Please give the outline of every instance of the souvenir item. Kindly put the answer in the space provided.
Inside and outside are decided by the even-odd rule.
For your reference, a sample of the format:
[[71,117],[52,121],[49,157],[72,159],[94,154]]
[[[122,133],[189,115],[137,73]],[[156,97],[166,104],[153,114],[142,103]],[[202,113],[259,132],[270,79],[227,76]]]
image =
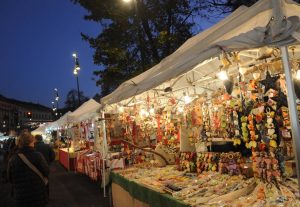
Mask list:
[[288,107],[288,104],[286,95],[280,90],[278,90],[278,94],[276,96],[271,98],[273,100],[277,103],[277,107],[280,108],[283,106],[286,107]]
[[203,152],[205,153],[197,153],[196,165],[197,173],[200,174],[204,171],[214,171],[214,172],[218,170],[219,153],[207,152]]
[[237,152],[235,153],[232,152],[228,153],[221,153],[219,163],[219,172],[224,173],[226,173],[232,175],[237,175],[241,174],[240,161],[241,163],[241,154]]
[[265,89],[265,93],[269,91],[272,87],[272,89],[276,89],[277,88],[276,86],[276,82],[279,78],[279,76],[274,76],[273,78],[268,70],[267,70],[265,79],[258,82],[260,82],[263,86],[264,84]]

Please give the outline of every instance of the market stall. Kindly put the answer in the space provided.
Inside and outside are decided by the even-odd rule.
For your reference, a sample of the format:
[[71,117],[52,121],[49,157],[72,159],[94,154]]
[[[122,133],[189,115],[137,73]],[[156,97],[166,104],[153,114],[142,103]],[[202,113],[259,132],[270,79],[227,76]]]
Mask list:
[[[300,6],[294,2],[286,0],[261,0],[250,8],[242,7],[208,30],[188,40],[176,51],[153,68],[122,84],[111,94],[101,99],[105,112],[111,114],[110,120],[102,116],[106,126],[106,139],[111,142],[117,137],[126,140],[136,147],[153,149],[165,159],[147,157],[136,150],[125,145],[120,145],[120,156],[125,157],[125,162],[130,169],[112,173],[113,185],[113,201],[115,207],[122,206],[114,196],[121,187],[126,192],[131,204],[136,199],[151,206],[156,206],[146,190],[139,194],[131,188],[125,186],[136,185],[146,187],[163,195],[167,193],[177,200],[191,206],[251,206],[265,204],[272,206],[286,205],[299,207],[299,181],[292,178],[299,170],[300,147],[299,120],[296,99],[300,97],[299,90],[300,69],[299,52]],[[171,163],[176,165],[172,167],[157,168]],[[129,182],[123,186],[122,178]]]
[[100,147],[101,143],[100,140],[100,136],[98,120],[99,114],[100,104],[92,99],[90,99],[73,112],[67,114],[57,121],[58,127],[59,125],[58,136],[59,138],[66,140],[67,146],[59,149],[59,157],[60,163],[68,169],[74,171],[85,174],[94,180],[99,180],[101,177],[101,158]]

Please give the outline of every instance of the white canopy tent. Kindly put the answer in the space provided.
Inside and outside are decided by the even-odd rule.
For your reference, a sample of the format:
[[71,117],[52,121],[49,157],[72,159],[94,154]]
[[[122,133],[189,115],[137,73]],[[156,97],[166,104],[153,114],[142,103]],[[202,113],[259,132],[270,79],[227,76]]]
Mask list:
[[64,125],[69,123],[70,119],[69,117],[71,113],[72,115],[72,113],[73,112],[69,111],[66,113],[56,121],[57,125],[60,127],[64,126]]
[[[195,71],[197,81],[204,77],[219,69],[220,62],[218,58],[222,51],[238,51],[266,46],[280,46],[298,42],[300,34],[296,31],[300,31],[300,6],[296,3],[290,0],[261,0],[250,8],[243,6],[223,20],[209,29],[189,39],[178,49],[172,54],[165,58],[161,62],[145,72],[123,83],[113,92],[100,100],[102,104],[113,104],[137,95],[157,87],[190,71]],[[248,62],[257,58],[251,51],[239,54],[246,60],[242,62]],[[177,84],[183,86],[188,84],[188,80],[181,79]]]
[[[190,86],[194,87],[196,82],[204,82],[208,79],[213,79],[216,73],[219,69],[220,61],[218,58],[224,51],[229,52],[242,51],[240,55],[244,63],[246,62],[245,67],[249,64],[257,60],[260,54],[259,48],[267,46],[276,47],[280,47],[287,83],[290,114],[296,158],[297,171],[298,177],[300,174],[300,136],[298,115],[294,88],[289,64],[288,53],[286,46],[293,44],[299,44],[300,38],[300,5],[290,0],[261,0],[251,7],[241,7],[226,18],[211,28],[189,39],[178,49],[159,63],[147,71],[123,83],[113,92],[100,100],[103,105],[117,104],[128,100],[138,95],[144,95],[154,90],[163,90],[168,87],[181,86]],[[234,65],[233,67],[237,70],[237,65]],[[300,183],[298,178],[299,186],[300,190]]]
[[91,99],[84,103],[78,108],[73,112],[68,115],[68,120],[71,122],[78,122],[99,116],[99,110],[101,105],[93,99]]
[[45,135],[46,131],[47,124],[45,123],[46,124],[42,124],[36,129],[31,132],[33,135],[42,134],[40,135]]

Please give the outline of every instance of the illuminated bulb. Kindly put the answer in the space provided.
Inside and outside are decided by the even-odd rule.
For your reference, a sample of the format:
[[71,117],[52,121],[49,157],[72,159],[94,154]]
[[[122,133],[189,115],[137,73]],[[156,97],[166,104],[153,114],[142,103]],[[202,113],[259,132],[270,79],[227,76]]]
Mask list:
[[76,53],[73,53],[72,55],[75,59],[77,57]]
[[146,111],[144,110],[146,109],[141,109],[140,112],[140,116],[144,116]]
[[298,71],[297,69],[296,75],[296,79],[299,80],[300,80],[300,68]]
[[217,76],[219,79],[225,81],[223,80],[228,80],[229,79],[226,71],[222,70],[224,71],[219,72],[217,75]]
[[184,99],[185,104],[189,104],[191,102],[191,98],[187,95],[186,96],[185,94]]
[[76,69],[73,71],[74,75],[77,75],[78,73]]
[[178,107],[178,112],[182,113],[184,110],[184,108],[182,107]]
[[151,115],[155,113],[155,109],[154,108],[150,108],[149,112],[150,112]]
[[76,65],[75,70],[79,71],[77,70],[80,70],[80,68],[81,67],[77,66]]
[[149,115],[149,111],[148,113],[145,109],[141,109],[140,114],[141,117],[145,116],[146,117],[150,116]]
[[123,2],[128,3],[132,1],[133,0],[123,0]]
[[121,105],[118,109],[119,112],[122,113],[124,112],[124,107],[122,106]]

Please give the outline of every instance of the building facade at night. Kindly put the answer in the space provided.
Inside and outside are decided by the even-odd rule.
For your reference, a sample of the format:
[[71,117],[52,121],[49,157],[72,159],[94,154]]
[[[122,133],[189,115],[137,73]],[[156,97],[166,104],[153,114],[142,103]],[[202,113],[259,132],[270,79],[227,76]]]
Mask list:
[[28,128],[28,129],[32,128],[36,128],[37,125],[45,122],[49,122],[53,120],[53,114],[51,109],[42,105],[29,102],[26,102],[8,98],[0,95],[0,132],[6,132],[12,129],[16,130],[21,129]]

